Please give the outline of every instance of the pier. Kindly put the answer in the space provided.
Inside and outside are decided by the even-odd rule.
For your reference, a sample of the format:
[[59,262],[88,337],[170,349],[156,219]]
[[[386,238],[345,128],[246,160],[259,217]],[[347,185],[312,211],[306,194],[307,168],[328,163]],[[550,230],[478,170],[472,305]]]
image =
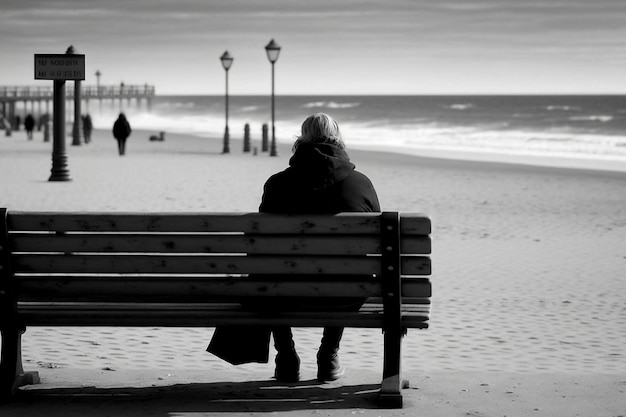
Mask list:
[[[16,122],[16,116],[32,114],[37,118],[44,114],[51,114],[51,105],[53,98],[53,86],[0,86],[0,122],[4,117],[5,123],[12,125]],[[144,100],[148,109],[150,109],[155,95],[155,87],[147,84],[141,85],[129,85],[121,84],[113,86],[102,85],[81,87],[81,101],[85,103],[84,108],[88,110],[90,101],[98,100],[101,104],[103,100],[119,101],[121,109],[124,100],[130,105],[134,100],[139,107]],[[74,83],[67,83],[65,92],[69,102],[74,101]]]

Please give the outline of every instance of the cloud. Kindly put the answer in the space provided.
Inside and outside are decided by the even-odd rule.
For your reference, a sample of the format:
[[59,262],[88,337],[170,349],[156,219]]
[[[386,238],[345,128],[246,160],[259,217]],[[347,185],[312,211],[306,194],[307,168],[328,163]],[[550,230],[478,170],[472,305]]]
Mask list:
[[[220,76],[219,55],[227,48],[236,58],[233,75],[247,78],[246,87],[255,93],[265,87],[255,81],[260,68],[265,72],[267,64],[263,48],[271,37],[284,47],[280,62],[282,82],[290,88],[307,85],[301,79],[316,80],[316,84],[328,86],[328,91],[338,91],[348,85],[355,89],[382,86],[382,82],[373,83],[372,78],[391,69],[398,84],[412,85],[416,75],[434,80],[437,74],[454,73],[456,68],[477,68],[495,81],[515,77],[514,71],[543,71],[557,83],[561,82],[558,71],[574,71],[583,76],[590,71],[611,75],[626,64],[626,3],[610,0],[526,0],[522,2],[503,0],[439,0],[341,0],[294,1],[290,0],[176,0],[2,0],[0,19],[0,57],[8,63],[0,76],[0,84],[29,82],[23,65],[32,66],[32,53],[63,52],[70,43],[88,55],[88,62],[114,77],[152,77],[166,84],[174,73],[185,74],[188,81]],[[442,80],[439,88],[465,89],[473,81],[467,77],[455,84]],[[183,83],[178,79],[170,88],[179,88]],[[500,88],[509,88],[504,81]]]

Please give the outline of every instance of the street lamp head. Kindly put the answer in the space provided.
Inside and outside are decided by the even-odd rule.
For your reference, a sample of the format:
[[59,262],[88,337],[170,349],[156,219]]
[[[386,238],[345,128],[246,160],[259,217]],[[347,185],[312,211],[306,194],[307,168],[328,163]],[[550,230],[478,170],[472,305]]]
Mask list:
[[95,74],[97,76],[95,77],[100,77],[101,75],[101,73],[98,69]]
[[279,55],[281,48],[276,42],[275,42],[273,38],[265,47],[268,59],[272,64],[276,62],[279,56]]
[[224,69],[227,71],[229,70],[233,62],[234,58],[230,55],[228,51],[225,51],[220,58],[221,61]]

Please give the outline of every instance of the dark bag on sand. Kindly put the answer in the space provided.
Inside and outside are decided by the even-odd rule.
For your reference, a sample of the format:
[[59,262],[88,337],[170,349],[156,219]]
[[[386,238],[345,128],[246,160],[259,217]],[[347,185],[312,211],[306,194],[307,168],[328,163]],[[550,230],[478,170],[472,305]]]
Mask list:
[[216,328],[209,345],[207,351],[228,362],[235,365],[254,362],[263,363],[267,363],[269,359],[270,329],[256,326],[221,326]]

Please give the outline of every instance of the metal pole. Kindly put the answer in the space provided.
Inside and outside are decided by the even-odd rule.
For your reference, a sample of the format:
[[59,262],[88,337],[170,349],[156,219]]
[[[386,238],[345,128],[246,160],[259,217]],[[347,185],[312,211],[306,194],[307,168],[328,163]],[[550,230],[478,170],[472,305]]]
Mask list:
[[101,115],[102,111],[102,98],[100,84],[100,78],[101,74],[98,70],[96,73],[97,81],[97,95],[99,102],[99,112]]
[[80,80],[74,80],[74,115],[72,135],[73,139],[72,144],[74,146],[81,146],[81,133],[82,131],[81,126],[82,122],[81,117],[81,84],[82,84]]
[[224,154],[230,152],[229,145],[229,128],[228,124],[229,110],[229,105],[228,82],[228,69],[225,69],[225,79],[226,83],[225,98],[225,113],[226,121],[224,137],[223,150]]
[[53,135],[53,143],[52,164],[51,175],[48,181],[71,181],[67,164],[67,157],[65,147],[65,80],[54,80],[54,86],[53,109],[54,116]]
[[120,85],[120,89],[119,106],[119,111],[122,112],[123,110],[123,99],[124,89],[124,85],[123,81]]
[[274,85],[274,62],[272,62],[272,137],[270,151],[270,156],[277,156],[276,142],[275,137],[275,108]]

